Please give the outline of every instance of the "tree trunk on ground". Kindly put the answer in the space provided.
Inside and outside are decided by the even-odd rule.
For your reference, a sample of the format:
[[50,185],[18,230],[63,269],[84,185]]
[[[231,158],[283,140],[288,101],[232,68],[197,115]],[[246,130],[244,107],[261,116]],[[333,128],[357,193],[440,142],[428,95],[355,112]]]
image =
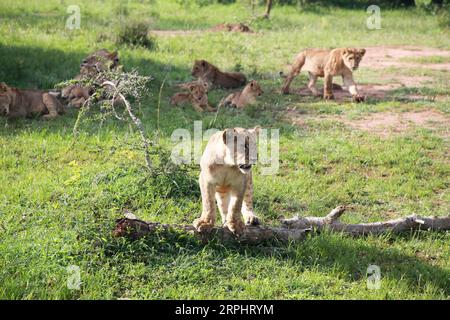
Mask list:
[[142,221],[133,216],[126,217],[118,220],[113,235],[116,236],[125,236],[132,239],[136,239],[156,233],[169,233],[177,231],[188,233],[200,239],[201,241],[206,242],[216,239],[222,242],[236,242],[250,244],[257,244],[269,240],[274,240],[282,242],[297,241],[302,241],[310,232],[319,232],[322,230],[329,230],[333,232],[341,232],[355,236],[361,236],[369,234],[379,234],[388,232],[397,233],[406,232],[414,230],[424,230],[437,231],[450,230],[450,216],[446,217],[428,217],[410,216],[398,219],[380,222],[357,224],[346,224],[339,222],[339,217],[345,212],[345,207],[340,206],[332,210],[326,217],[296,217],[289,219],[282,219],[282,227],[248,226],[240,237],[237,237],[226,228],[218,227],[213,228],[210,232],[204,233],[200,233],[191,225],[173,225]]

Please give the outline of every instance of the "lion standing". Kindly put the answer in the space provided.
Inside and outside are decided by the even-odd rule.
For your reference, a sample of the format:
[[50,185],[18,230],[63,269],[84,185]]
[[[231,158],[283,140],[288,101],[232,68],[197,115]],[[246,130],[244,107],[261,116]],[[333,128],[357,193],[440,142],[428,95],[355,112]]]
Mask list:
[[333,99],[332,80],[334,76],[342,76],[344,84],[352,96],[354,101],[359,102],[364,101],[364,97],[359,95],[356,84],[353,79],[353,71],[357,70],[360,62],[366,51],[365,49],[345,48],[339,48],[331,50],[308,49],[299,53],[296,57],[281,92],[286,94],[289,93],[290,84],[299,73],[303,69],[309,72],[309,82],[308,87],[314,95],[320,95],[315,86],[318,77],[324,77],[324,99]]
[[[195,220],[193,224],[199,232],[206,231],[214,227],[216,219],[216,199],[221,215],[223,224],[226,224],[229,230],[238,235],[242,233],[246,225],[256,225],[260,222],[253,212],[253,182],[251,170],[257,159],[256,146],[257,135],[259,131],[259,127],[252,129],[234,128],[218,132],[211,136],[200,161],[201,170],[199,181],[202,197],[202,214],[200,218]],[[242,222],[241,213],[246,221]]]

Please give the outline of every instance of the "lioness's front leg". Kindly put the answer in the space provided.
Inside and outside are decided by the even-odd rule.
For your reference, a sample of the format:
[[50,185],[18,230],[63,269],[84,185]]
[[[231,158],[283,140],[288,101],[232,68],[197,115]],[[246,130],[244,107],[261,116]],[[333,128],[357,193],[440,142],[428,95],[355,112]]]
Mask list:
[[61,105],[57,99],[50,94],[48,93],[44,93],[43,92],[42,97],[43,102],[49,113],[48,114],[43,116],[44,119],[52,119],[58,116],[60,114],[57,112],[61,112],[63,109]]
[[324,79],[324,99],[328,100],[330,99],[334,99],[334,97],[332,89],[332,83],[333,77],[332,75],[328,73],[328,75],[326,72]]
[[237,235],[242,234],[245,228],[245,225],[242,220],[241,215],[242,204],[244,196],[243,186],[238,187],[240,188],[235,188],[231,193],[231,201],[229,209],[230,211],[227,216],[227,226],[230,231]]
[[216,192],[215,195],[218,207],[221,215],[222,221],[222,225],[226,225],[226,219],[228,212],[229,205],[230,199],[230,193],[228,192]]
[[207,231],[214,227],[216,215],[215,198],[215,185],[207,182],[207,180],[204,176],[203,172],[200,173],[199,183],[201,191],[202,197],[202,213],[199,219],[194,220],[193,224],[196,229],[200,232]]
[[356,84],[353,79],[353,75],[351,74],[344,74],[343,77],[344,84],[347,88],[352,97],[355,102],[362,102],[365,100],[364,96],[360,95],[358,92]]
[[252,174],[251,172],[246,176],[248,176],[246,180],[246,185],[243,202],[242,205],[242,214],[244,218],[245,224],[250,225],[259,225],[260,223],[259,218],[254,214],[253,209],[253,183]]

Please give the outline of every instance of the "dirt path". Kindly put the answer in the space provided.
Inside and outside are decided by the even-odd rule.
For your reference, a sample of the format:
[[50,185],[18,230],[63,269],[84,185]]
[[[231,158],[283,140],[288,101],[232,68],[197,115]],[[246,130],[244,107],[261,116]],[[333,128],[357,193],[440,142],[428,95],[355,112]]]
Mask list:
[[306,126],[309,121],[317,121],[330,120],[339,122],[352,129],[369,132],[383,137],[387,137],[396,134],[403,133],[415,127],[420,127],[432,130],[438,130],[441,136],[446,137],[450,137],[450,117],[440,112],[433,110],[423,110],[415,112],[410,111],[406,112],[383,112],[370,114],[358,119],[349,119],[344,116],[317,116],[305,114],[294,110],[289,110],[285,119],[291,121],[293,125],[302,126]]
[[361,68],[380,69],[389,67],[410,68],[422,68],[447,71],[450,72],[450,62],[438,63],[422,63],[411,61],[405,61],[405,59],[411,59],[413,60],[423,58],[437,57],[450,58],[450,51],[433,48],[413,46],[378,46],[374,47],[367,47],[365,56],[364,57],[360,64]]

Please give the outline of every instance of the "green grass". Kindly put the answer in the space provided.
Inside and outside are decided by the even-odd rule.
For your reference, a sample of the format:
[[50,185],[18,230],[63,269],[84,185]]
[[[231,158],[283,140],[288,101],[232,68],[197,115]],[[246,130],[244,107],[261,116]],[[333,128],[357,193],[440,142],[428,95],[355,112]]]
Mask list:
[[[340,203],[352,206],[343,219],[347,222],[375,221],[413,214],[448,215],[450,207],[450,173],[448,132],[415,127],[402,134],[382,137],[366,132],[351,130],[335,120],[320,118],[324,115],[339,115],[351,119],[377,112],[434,109],[449,114],[448,101],[420,102],[369,99],[366,104],[326,103],[316,98],[278,95],[282,80],[278,74],[302,47],[318,47],[390,45],[419,45],[450,49],[449,32],[439,28],[434,17],[415,10],[382,10],[382,30],[365,29],[365,10],[321,9],[300,11],[290,6],[275,7],[271,21],[252,20],[252,11],[244,4],[202,6],[184,6],[168,1],[130,1],[127,9],[118,1],[81,1],[81,30],[65,30],[66,6],[64,1],[11,1],[0,2],[0,80],[17,87],[52,88],[55,84],[74,76],[83,57],[99,48],[118,49],[124,66],[155,78],[150,85],[151,96],[142,103],[140,113],[147,131],[152,134],[159,127],[160,142],[166,151],[171,149],[170,135],[175,128],[193,129],[193,120],[203,120],[203,127],[261,126],[280,129],[280,171],[274,176],[255,175],[255,209],[266,224],[276,224],[280,216],[307,215],[321,216]],[[181,234],[135,241],[111,238],[114,221],[128,209],[143,219],[168,223],[190,223],[200,214],[201,206],[197,166],[176,167],[169,173],[163,168],[167,153],[152,155],[161,175],[152,178],[142,170],[143,156],[134,146],[139,143],[136,132],[126,124],[114,120],[82,122],[80,135],[75,138],[71,132],[78,114],[73,111],[51,123],[36,119],[0,120],[0,298],[11,299],[224,298],[239,299],[332,299],[353,298],[376,299],[450,299],[450,239],[448,233],[417,232],[400,236],[389,235],[356,239],[337,234],[324,233],[297,244],[268,243],[257,247],[225,246],[219,243],[202,244]],[[190,108],[174,108],[167,103],[177,82],[189,80],[192,61],[203,57],[225,69],[240,70],[263,84],[265,95],[259,104],[244,111],[220,110],[216,120],[214,114],[199,114]],[[158,37],[156,50],[124,46],[116,48],[110,37],[118,22],[117,12],[123,12],[126,19],[151,21],[153,29],[206,29],[222,22],[248,21],[258,33],[251,35],[216,33],[196,33],[188,36]],[[420,88],[406,88],[395,95],[423,92],[429,95],[448,95],[448,73],[428,71],[433,81]],[[366,270],[372,263],[381,267],[382,284],[380,290],[368,290]],[[66,285],[68,265],[80,266],[82,284],[80,290],[69,290]],[[312,117],[304,126],[294,126],[282,118],[289,107]],[[354,75],[358,83],[373,83],[379,74],[372,70],[360,70]],[[228,91],[214,89],[209,96],[214,106]],[[158,91],[165,78],[160,115],[157,119]],[[303,74],[292,86],[307,85]],[[419,72],[405,69],[406,75]]]

